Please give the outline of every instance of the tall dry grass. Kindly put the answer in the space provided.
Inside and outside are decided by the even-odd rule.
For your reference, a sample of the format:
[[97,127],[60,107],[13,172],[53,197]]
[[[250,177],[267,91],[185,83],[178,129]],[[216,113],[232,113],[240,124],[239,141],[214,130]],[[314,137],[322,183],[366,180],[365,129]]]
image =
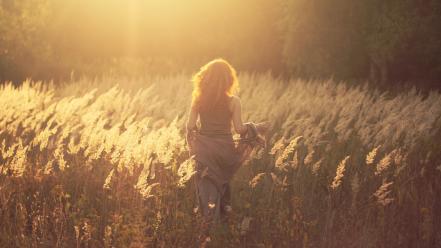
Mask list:
[[[227,223],[218,227],[212,242],[213,247],[433,247],[441,243],[441,184],[441,95],[436,91],[424,96],[414,90],[398,93],[368,89],[368,85],[352,86],[343,83],[294,80],[287,82],[273,78],[268,74],[241,74],[240,79],[244,119],[252,121],[270,120],[269,147],[254,150],[251,159],[240,169],[233,182],[233,211]],[[138,79],[107,77],[92,79],[86,78],[59,86],[37,82],[25,82],[17,88],[5,83],[0,89],[0,229],[0,247],[193,247],[197,238],[198,218],[194,212],[195,200],[191,177],[194,172],[186,150],[183,129],[190,100],[191,85],[188,74],[165,77],[146,77]]]

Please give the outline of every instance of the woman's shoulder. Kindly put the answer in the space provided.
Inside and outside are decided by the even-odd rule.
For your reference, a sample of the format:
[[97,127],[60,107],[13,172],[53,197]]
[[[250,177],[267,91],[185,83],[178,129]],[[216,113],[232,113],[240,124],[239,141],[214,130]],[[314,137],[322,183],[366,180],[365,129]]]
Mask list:
[[236,103],[240,102],[240,98],[239,97],[235,95],[231,95],[230,98],[232,103]]

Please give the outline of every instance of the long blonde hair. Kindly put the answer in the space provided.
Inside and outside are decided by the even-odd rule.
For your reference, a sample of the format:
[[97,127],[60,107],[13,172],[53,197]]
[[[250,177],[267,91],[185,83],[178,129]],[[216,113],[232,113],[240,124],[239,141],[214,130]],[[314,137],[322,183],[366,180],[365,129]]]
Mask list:
[[200,109],[207,110],[213,109],[216,106],[221,105],[226,102],[227,97],[232,95],[239,90],[239,84],[235,70],[225,59],[219,58],[213,60],[202,66],[198,72],[191,78],[194,86],[192,94],[192,104]]

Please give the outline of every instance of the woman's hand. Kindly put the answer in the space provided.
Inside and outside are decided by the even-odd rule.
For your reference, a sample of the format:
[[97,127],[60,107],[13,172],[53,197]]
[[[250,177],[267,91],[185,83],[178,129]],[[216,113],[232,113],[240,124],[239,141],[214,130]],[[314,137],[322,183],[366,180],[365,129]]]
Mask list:
[[270,126],[270,123],[267,121],[263,122],[261,122],[256,124],[256,128],[259,133],[266,133],[268,130]]
[[187,120],[186,127],[186,141],[190,155],[194,154],[193,139],[194,141],[194,132],[198,131],[197,130],[197,126],[196,124],[198,117],[198,111],[196,105],[192,102],[190,107],[189,116]]

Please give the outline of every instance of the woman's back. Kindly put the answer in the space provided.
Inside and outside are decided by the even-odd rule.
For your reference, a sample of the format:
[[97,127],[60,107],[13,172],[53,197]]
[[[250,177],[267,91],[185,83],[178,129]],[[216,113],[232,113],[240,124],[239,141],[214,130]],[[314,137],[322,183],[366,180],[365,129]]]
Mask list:
[[216,105],[211,109],[206,109],[200,108],[199,113],[201,126],[200,133],[204,135],[232,135],[231,130],[232,112],[230,108],[230,104],[232,97],[227,97],[226,100]]

